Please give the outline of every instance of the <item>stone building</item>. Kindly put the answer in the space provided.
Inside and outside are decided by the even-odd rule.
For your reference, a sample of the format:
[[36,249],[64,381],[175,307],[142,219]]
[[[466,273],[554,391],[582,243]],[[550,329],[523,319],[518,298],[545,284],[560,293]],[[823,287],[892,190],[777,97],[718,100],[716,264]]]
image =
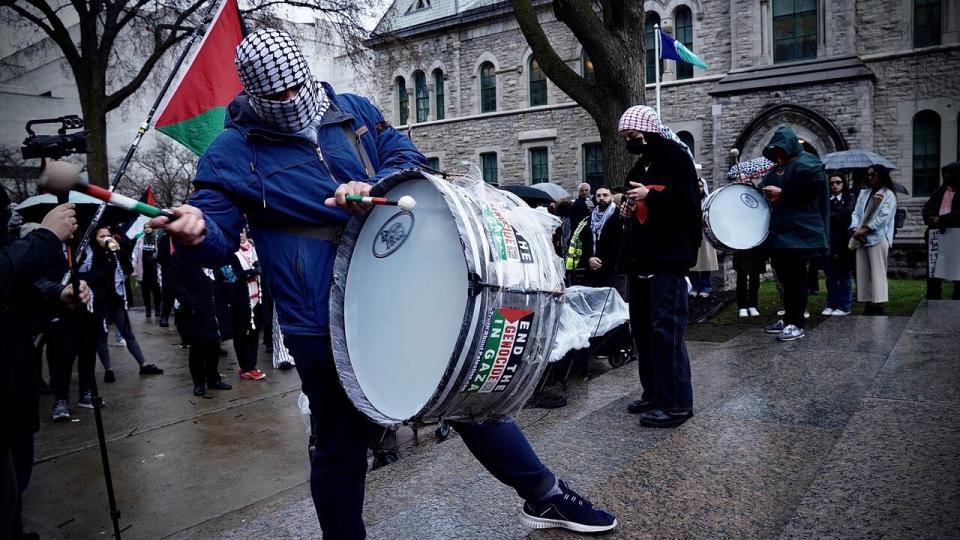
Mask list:
[[[657,23],[710,65],[708,70],[662,62],[662,118],[690,145],[705,177],[716,186],[723,183],[731,148],[738,147],[745,158],[757,156],[778,125],[788,124],[820,155],[841,149],[862,148],[874,150],[896,163],[895,178],[910,191],[900,201],[911,213],[901,238],[922,236],[916,208],[939,183],[939,166],[960,159],[960,1],[946,0],[647,0],[647,44],[653,44],[653,24]],[[549,180],[572,188],[579,182],[618,184],[620,179],[603,179],[598,133],[590,117],[540,72],[513,16],[510,2],[487,0],[395,0],[368,44],[375,52],[380,75],[377,100],[392,123],[404,130],[411,125],[414,142],[442,168],[467,159],[480,165],[487,180],[505,185]],[[548,1],[535,1],[542,25],[556,50],[574,70],[589,76],[592,66],[570,31],[554,17]],[[647,53],[647,80],[654,80],[653,46]],[[654,103],[653,84],[648,84],[647,102]]]

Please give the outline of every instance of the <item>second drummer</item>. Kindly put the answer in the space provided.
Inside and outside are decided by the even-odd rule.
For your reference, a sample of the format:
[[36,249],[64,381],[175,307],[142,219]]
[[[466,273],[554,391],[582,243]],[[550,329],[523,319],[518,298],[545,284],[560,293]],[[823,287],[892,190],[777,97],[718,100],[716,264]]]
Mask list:
[[[276,306],[278,320],[309,400],[316,432],[320,434],[311,464],[311,491],[321,528],[325,538],[357,539],[366,537],[362,514],[370,421],[353,406],[340,385],[332,357],[329,330],[328,295],[339,229],[349,217],[345,209],[363,211],[345,200],[346,195],[368,195],[371,185],[393,172],[425,163],[425,158],[409,140],[388,124],[376,107],[363,97],[335,93],[329,85],[315,81],[297,44],[288,34],[273,30],[264,30],[248,35],[237,49],[236,64],[244,90],[228,107],[227,127],[201,156],[189,206],[175,207],[176,222],[158,218],[151,223],[164,229],[183,246],[178,251],[208,267],[218,266],[236,251],[245,213],[260,251],[260,258]],[[514,421],[507,419],[476,423],[453,423],[468,448],[497,479],[513,488],[525,501],[520,518],[525,524],[539,528],[562,527],[582,533],[612,530],[618,522],[609,513],[596,509],[543,465]],[[335,195],[339,208],[326,207],[323,200]]]

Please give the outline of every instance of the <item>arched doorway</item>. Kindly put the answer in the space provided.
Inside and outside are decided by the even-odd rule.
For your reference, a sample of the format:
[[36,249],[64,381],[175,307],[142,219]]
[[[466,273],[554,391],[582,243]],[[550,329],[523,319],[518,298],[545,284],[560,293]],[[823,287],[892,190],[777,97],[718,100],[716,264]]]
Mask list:
[[828,153],[847,149],[848,145],[838,127],[830,120],[815,110],[803,106],[791,104],[781,104],[769,108],[758,114],[742,131],[734,146],[740,150],[744,160],[760,156],[763,149],[780,126],[789,126],[803,142],[805,149],[821,157]]

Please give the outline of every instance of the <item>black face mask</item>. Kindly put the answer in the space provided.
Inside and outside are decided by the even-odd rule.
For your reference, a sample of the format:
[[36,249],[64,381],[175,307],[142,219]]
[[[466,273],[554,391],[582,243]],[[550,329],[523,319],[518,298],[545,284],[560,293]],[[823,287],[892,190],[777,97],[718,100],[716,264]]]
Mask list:
[[647,144],[643,140],[639,139],[630,139],[626,141],[626,147],[629,153],[636,155],[640,155],[644,153],[647,148]]

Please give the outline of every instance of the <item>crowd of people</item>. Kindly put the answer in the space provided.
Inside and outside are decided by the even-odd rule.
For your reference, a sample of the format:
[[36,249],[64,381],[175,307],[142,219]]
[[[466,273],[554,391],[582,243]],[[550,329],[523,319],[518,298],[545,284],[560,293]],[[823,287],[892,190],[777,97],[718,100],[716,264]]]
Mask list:
[[[168,327],[171,313],[188,356],[194,396],[232,388],[220,371],[223,342],[232,338],[241,380],[261,380],[266,376],[257,366],[260,334],[281,353],[274,366],[297,369],[314,423],[324,435],[312,438],[310,485],[320,527],[331,538],[364,538],[362,513],[368,448],[386,433],[357,410],[340,386],[331,353],[329,295],[338,240],[350,212],[363,213],[368,207],[347,201],[347,195],[369,195],[372,184],[395,172],[427,162],[410,140],[395,130],[368,99],[337,92],[313,78],[295,40],[281,31],[263,30],[249,34],[237,49],[236,66],[244,90],[227,108],[226,128],[201,157],[190,203],[170,210],[178,219],[154,218],[132,242],[117,230],[98,229],[78,271],[77,290],[60,282],[76,243],[77,217],[72,205],[57,206],[36,229],[3,248],[0,263],[4,341],[15,359],[4,363],[0,472],[3,481],[1,530],[20,538],[19,505],[32,463],[33,434],[37,431],[42,354],[45,347],[55,402],[51,419],[68,421],[73,364],[78,364],[78,406],[91,407],[99,396],[94,368],[99,354],[106,384],[117,380],[110,361],[108,324],[113,324],[143,376],[161,375],[164,371],[146,358],[130,325],[129,275],[139,281],[147,320]],[[702,235],[702,209],[710,187],[698,174],[692,153],[649,106],[632,106],[622,114],[618,128],[627,150],[638,159],[616,188],[579,186],[577,199],[556,204],[552,211],[562,218],[553,240],[573,282],[615,288],[629,303],[630,326],[642,393],[626,407],[644,427],[675,428],[692,418],[694,409],[690,364],[685,341],[689,297],[710,298],[718,254]],[[802,146],[790,127],[780,127],[762,153],[775,164],[758,185],[772,207],[769,242],[734,256],[739,316],[759,317],[758,290],[768,257],[782,293],[783,318],[765,328],[783,342],[803,338],[812,266],[824,268],[828,300],[823,315],[840,316],[850,314],[853,276],[866,314],[880,315],[887,300],[886,261],[893,238],[896,197],[888,169],[874,166],[867,171],[867,183],[855,195],[841,174],[826,175],[822,163]],[[604,532],[617,526],[614,516],[594,506],[542,462],[512,418],[450,423],[479,462],[522,498],[521,519],[532,528],[562,527],[579,532]],[[923,209],[936,256],[931,256],[930,296],[939,295],[940,280],[959,282],[958,163],[944,167],[944,184]]]

